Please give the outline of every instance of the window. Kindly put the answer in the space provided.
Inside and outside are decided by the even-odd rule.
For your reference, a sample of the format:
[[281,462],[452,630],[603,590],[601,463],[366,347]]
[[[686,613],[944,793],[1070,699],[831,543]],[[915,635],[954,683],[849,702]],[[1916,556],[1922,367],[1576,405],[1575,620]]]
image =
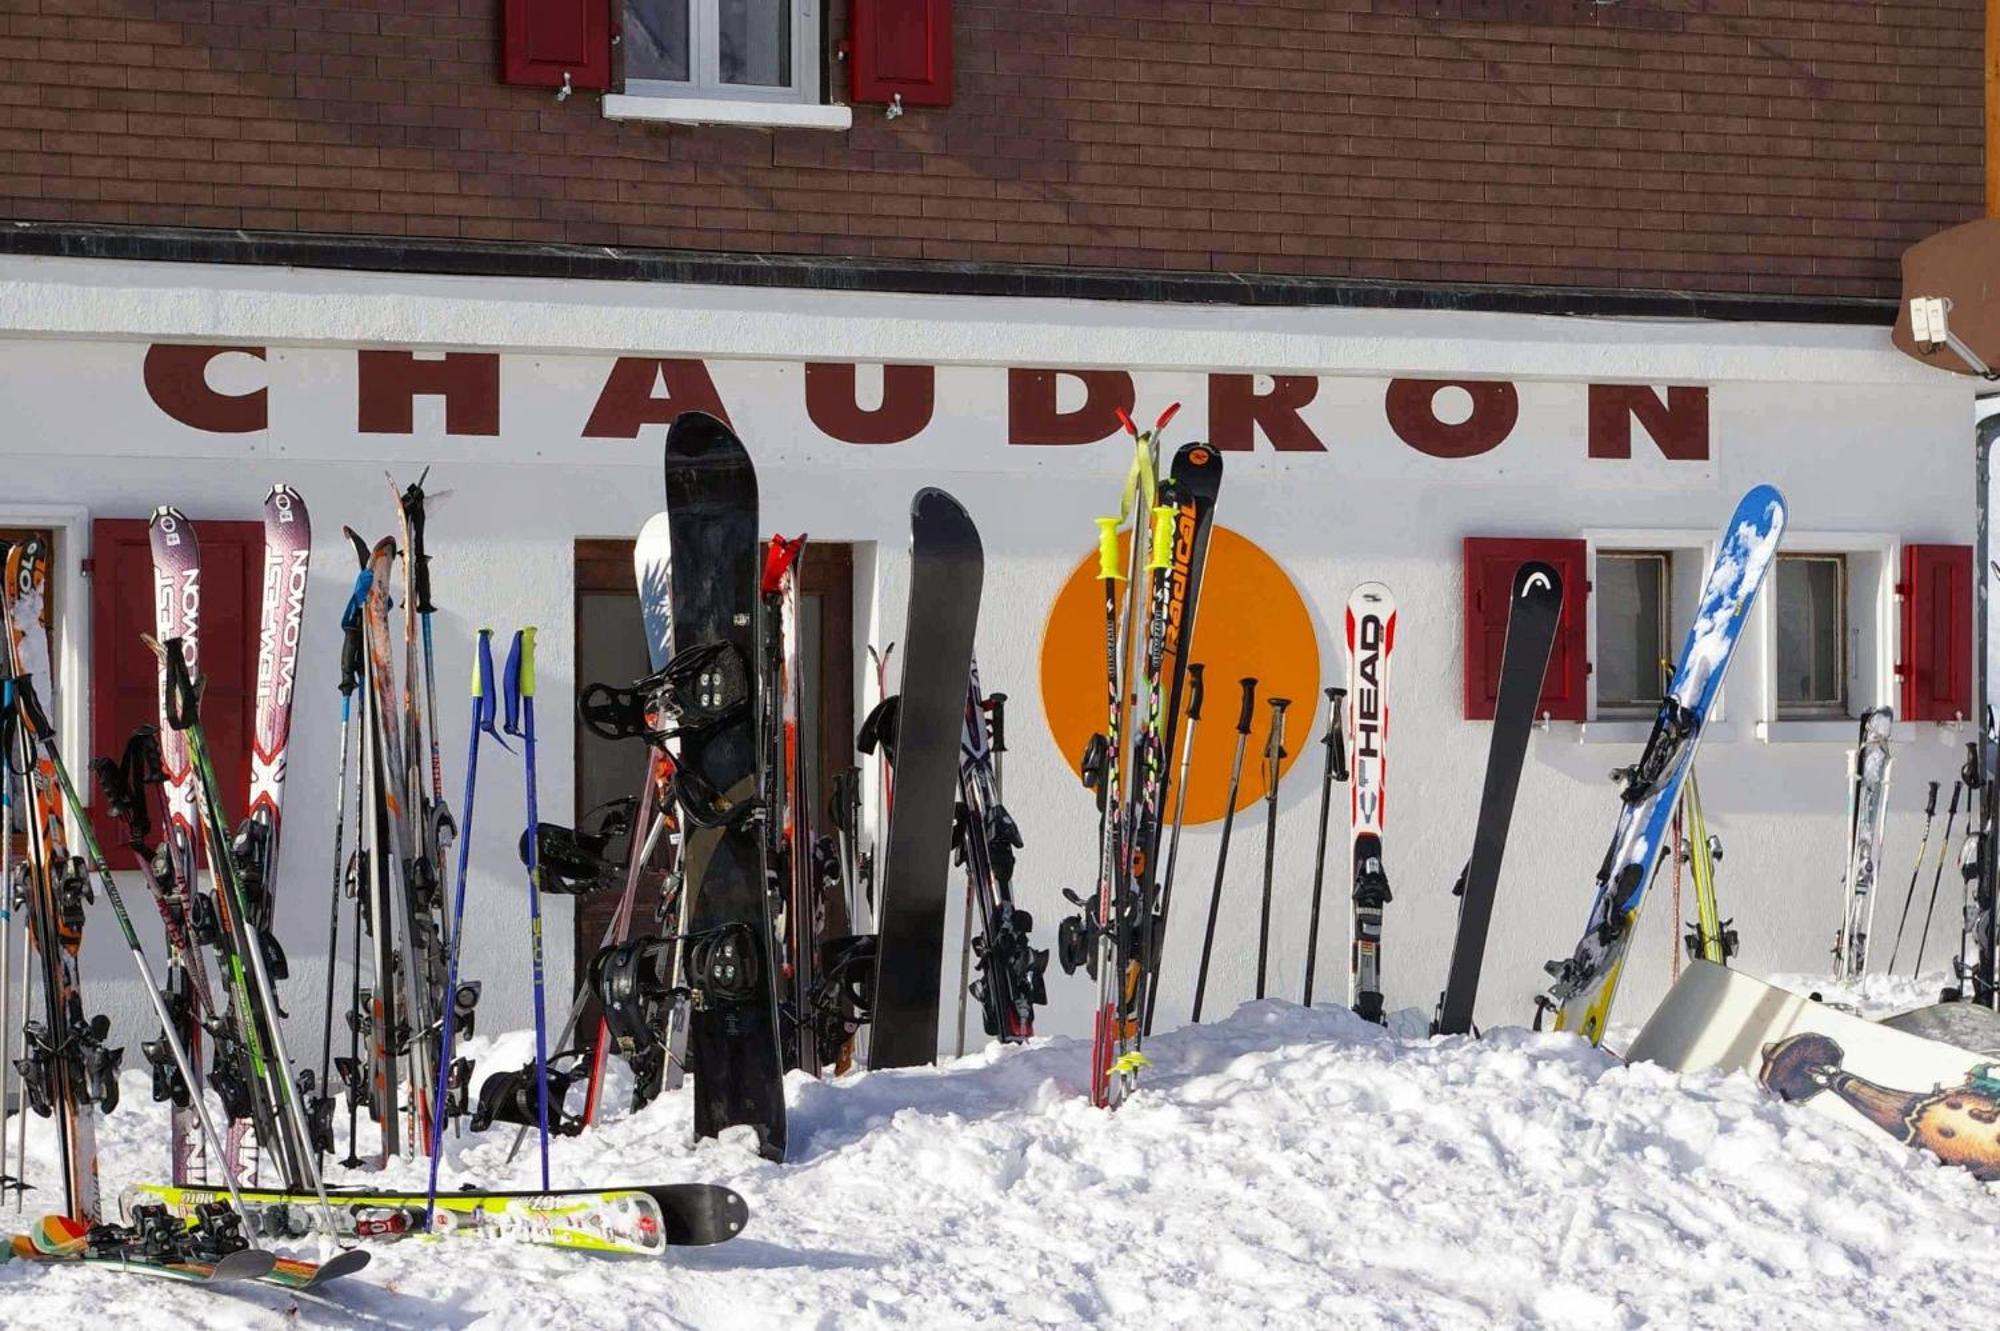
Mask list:
[[818,0],[624,0],[622,50],[625,95],[639,97],[684,97],[816,104],[820,99]]
[[1847,716],[1847,566],[1845,556],[1837,554],[1779,554],[1775,572],[1776,679],[1779,719]]
[[1665,551],[1619,550],[1598,553],[1594,591],[1597,599],[1597,699],[1599,715],[1652,713],[1663,696],[1666,671],[1671,663],[1669,640],[1669,596],[1672,583],[1672,556]]

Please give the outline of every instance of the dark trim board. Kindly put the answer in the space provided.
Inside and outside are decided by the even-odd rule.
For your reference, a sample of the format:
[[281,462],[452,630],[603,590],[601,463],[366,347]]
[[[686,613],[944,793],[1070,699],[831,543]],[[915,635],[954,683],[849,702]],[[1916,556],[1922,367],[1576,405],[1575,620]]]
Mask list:
[[1390,281],[1362,279],[715,252],[299,233],[19,221],[0,223],[0,254],[148,261],[238,264],[445,275],[664,282],[836,291],[1091,299],[1185,304],[1442,310],[1609,317],[1677,317],[1714,320],[1890,326],[1897,314],[1895,301],[1859,298],[1774,296],[1636,289]]

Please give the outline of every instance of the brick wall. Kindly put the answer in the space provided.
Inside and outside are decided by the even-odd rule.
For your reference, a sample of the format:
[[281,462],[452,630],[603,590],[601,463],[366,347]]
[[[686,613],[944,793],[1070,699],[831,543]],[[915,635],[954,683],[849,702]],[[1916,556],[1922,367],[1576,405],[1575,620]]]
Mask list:
[[[0,216],[31,219],[1440,280],[1607,285],[1798,295],[1894,296],[1899,251],[1981,209],[1980,0],[1630,0],[1602,10],[1576,0],[956,0],[956,104],[891,121],[862,106],[849,134],[607,123],[588,94],[558,105],[547,93],[498,84],[498,0],[0,0]],[[1540,21],[1491,22],[1495,10]]]

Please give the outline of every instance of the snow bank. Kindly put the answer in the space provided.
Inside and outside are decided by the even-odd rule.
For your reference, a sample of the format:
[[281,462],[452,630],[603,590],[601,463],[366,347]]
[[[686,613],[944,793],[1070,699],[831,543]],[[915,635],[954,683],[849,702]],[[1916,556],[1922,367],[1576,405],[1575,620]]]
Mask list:
[[[1621,1063],[1569,1036],[1501,1030],[1483,1040],[1394,1037],[1332,1007],[1309,1011],[1277,1001],[1246,1005],[1225,1022],[1157,1037],[1140,1094],[1113,1115],[1084,1102],[1086,1045],[1065,1039],[971,1056],[945,1067],[790,1082],[792,1163],[767,1165],[743,1142],[688,1143],[685,1099],[675,1097],[555,1147],[556,1185],[693,1179],[726,1182],[749,1198],[753,1221],[740,1240],[655,1261],[598,1258],[506,1244],[416,1240],[378,1248],[372,1269],[315,1303],[253,1285],[199,1290],[111,1272],[0,1265],[0,1309],[8,1326],[267,1327],[293,1308],[303,1325],[479,1328],[1120,1327],[1851,1327],[1929,1323],[1983,1284],[2000,1240],[2000,1205],[1966,1175],[1769,1099],[1746,1078],[1686,1077]],[[164,1161],[165,1118],[128,1075],[127,1105],[105,1123],[106,1193]],[[456,1177],[530,1185],[535,1151],[502,1169],[510,1128],[455,1147]],[[509,1036],[494,1068],[526,1047]],[[392,1177],[420,1184],[413,1162]]]

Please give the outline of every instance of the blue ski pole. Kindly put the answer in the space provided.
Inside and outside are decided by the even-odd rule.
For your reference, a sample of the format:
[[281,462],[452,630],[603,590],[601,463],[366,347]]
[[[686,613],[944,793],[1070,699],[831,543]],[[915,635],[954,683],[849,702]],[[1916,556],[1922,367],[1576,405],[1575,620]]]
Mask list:
[[453,1043],[456,1023],[455,1007],[461,951],[460,939],[467,884],[480,735],[484,732],[499,737],[493,728],[497,717],[490,629],[478,630],[474,666],[471,682],[471,714],[462,815],[464,824],[458,841],[457,876],[451,927],[447,940],[448,977],[433,1109],[426,1229],[434,1225]]
[[535,1055],[541,1159],[541,1185],[544,1192],[550,1188],[548,1082],[544,985],[544,963],[539,882],[540,877],[534,710],[535,673],[534,658],[536,628],[531,627],[515,631],[506,668],[506,733],[522,740],[525,766],[527,827],[526,848],[531,924],[532,984],[536,1040]]

